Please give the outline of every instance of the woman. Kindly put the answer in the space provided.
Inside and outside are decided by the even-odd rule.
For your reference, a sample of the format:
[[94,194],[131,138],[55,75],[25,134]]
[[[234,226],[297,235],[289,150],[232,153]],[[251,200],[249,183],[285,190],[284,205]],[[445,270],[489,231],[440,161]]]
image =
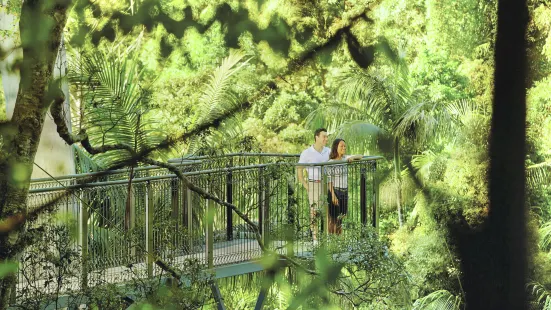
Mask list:
[[[336,234],[342,234],[342,218],[347,215],[348,207],[348,193],[347,170],[347,165],[340,165],[330,166],[328,169],[328,192],[329,214],[329,233]],[[350,162],[354,160],[360,159],[364,156],[358,155],[350,156],[346,156],[346,142],[342,139],[335,139],[332,145],[329,157],[329,161],[335,161],[346,160]]]

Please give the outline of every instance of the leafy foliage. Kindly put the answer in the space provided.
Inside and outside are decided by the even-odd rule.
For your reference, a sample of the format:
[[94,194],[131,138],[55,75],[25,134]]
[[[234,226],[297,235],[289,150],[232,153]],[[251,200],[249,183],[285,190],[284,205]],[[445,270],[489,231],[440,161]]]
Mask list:
[[[312,141],[312,128],[327,127],[332,137],[346,138],[350,153],[382,154],[395,160],[380,163],[381,197],[380,235],[351,228],[346,240],[334,240],[335,253],[348,252],[345,264],[332,264],[330,254],[321,252],[316,265],[324,272],[320,278],[309,278],[296,285],[284,285],[281,275],[269,298],[272,308],[333,306],[334,297],[338,306],[376,308],[376,302],[383,302],[385,308],[461,308],[460,268],[444,224],[459,213],[472,227],[483,223],[489,208],[486,176],[488,164],[487,147],[493,72],[493,44],[496,27],[495,10],[497,2],[400,0],[326,2],[268,0],[264,1],[79,1],[72,12],[65,33],[69,45],[84,52],[75,52],[70,76],[72,98],[78,112],[74,118],[74,133],[85,127],[94,145],[125,143],[139,151],[158,142],[162,136],[180,134],[209,123],[232,108],[245,104],[249,108],[213,126],[187,143],[165,153],[154,154],[158,158],[192,153],[211,154],[236,151],[299,152]],[[551,193],[549,186],[550,139],[550,9],[543,1],[529,1],[531,15],[528,35],[530,69],[527,132],[529,147],[526,165],[530,208],[537,217],[541,254],[547,260],[550,247]],[[129,158],[125,152],[115,151],[92,156],[75,147],[81,172],[96,171],[111,163]],[[181,301],[172,298],[179,293],[168,286],[157,289],[137,307],[168,307]],[[352,275],[370,278],[370,272],[377,276],[372,283],[380,295],[355,290],[350,300],[331,291],[347,292],[359,283]],[[106,284],[93,300],[115,300],[119,291]],[[538,287],[536,300],[541,307],[547,307],[547,295]],[[7,11],[20,13],[21,1],[9,1]],[[312,52],[311,47],[328,39],[330,44]],[[250,295],[243,304],[234,299],[235,308],[251,305]],[[360,16],[348,28],[339,28],[356,15]],[[393,242],[388,250],[379,238]],[[400,205],[402,220],[393,211]],[[112,303],[113,308],[122,307],[122,303]],[[245,295],[248,289],[236,290]],[[294,63],[302,56],[306,61]],[[544,290],[550,286],[542,280]],[[99,223],[92,224],[109,231]]]
[[[140,75],[137,62],[132,60],[119,58],[114,55],[104,55],[96,53],[92,55],[82,55],[73,64],[69,79],[76,89],[77,98],[79,106],[79,127],[87,130],[92,144],[100,146],[112,144],[123,143],[131,147],[137,152],[159,143],[163,137],[155,127],[155,120],[148,115],[149,109],[150,92],[140,84]],[[127,160],[130,155],[125,151],[115,151],[97,155],[94,159],[99,166],[106,166],[110,163]]]
[[461,310],[462,301],[460,297],[453,295],[447,291],[443,290],[439,290],[431,293],[421,298],[416,300],[413,306],[413,310]]

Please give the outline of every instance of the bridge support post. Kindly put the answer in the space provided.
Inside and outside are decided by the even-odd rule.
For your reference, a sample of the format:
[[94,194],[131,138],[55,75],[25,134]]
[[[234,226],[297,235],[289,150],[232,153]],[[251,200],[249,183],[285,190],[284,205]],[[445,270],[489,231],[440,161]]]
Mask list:
[[151,187],[151,183],[148,181],[146,184],[145,214],[145,218],[146,238],[145,242],[146,254],[146,258],[147,276],[152,278],[153,274],[153,263],[154,259],[153,240],[153,220],[154,212],[153,199],[153,195]]
[[378,218],[379,198],[379,180],[376,173],[376,166],[377,164],[374,160],[372,163],[372,172],[373,178],[372,185],[373,189],[372,196],[373,197],[372,204],[372,223],[371,223],[374,228],[378,228],[379,224]]
[[259,167],[258,187],[258,207],[259,217],[258,226],[263,242],[267,247],[270,241],[269,230],[270,221],[269,216],[270,211],[269,206],[270,195],[269,190],[269,180],[266,174],[264,167]]
[[[226,237],[228,241],[233,240],[233,212],[230,207],[226,207]],[[233,203],[233,177],[231,169],[226,175],[226,202]],[[233,161],[234,160],[230,159],[229,168],[233,167]]]
[[88,208],[85,195],[82,190],[79,190],[79,197],[80,195],[79,204],[80,208],[79,229],[79,241],[81,249],[81,261],[82,259],[81,268],[81,282],[80,280],[81,289],[84,289],[88,287],[88,219],[89,217],[88,212]]
[[[215,209],[214,202],[211,200],[206,200],[206,235],[205,241],[206,239],[205,253],[207,260],[207,265],[210,270],[214,267],[213,258],[214,231],[214,224],[213,226],[214,221]],[[212,194],[213,187],[211,180],[207,181],[208,186],[207,187]]]
[[268,273],[267,277],[266,282],[262,284],[260,292],[256,302],[254,310],[261,310],[263,307],[265,299],[267,295],[268,291],[273,284],[274,282],[275,275],[275,271],[271,270]]
[[322,211],[322,217],[323,215],[320,232],[322,233],[325,232],[326,236],[329,236],[329,203],[326,198],[328,194],[328,177],[326,172],[325,171],[325,166],[321,166],[322,174],[322,178],[321,189],[320,196],[321,194],[320,203],[323,207],[322,209],[320,205],[320,211]]
[[212,280],[210,284],[212,293],[217,305],[217,310],[224,310],[226,309],[223,301],[223,298],[217,284],[215,280]]
[[366,190],[367,192],[366,183],[366,168],[361,166],[360,171],[360,210],[361,224],[366,226],[367,222],[367,203]]
[[187,242],[188,252],[191,253],[193,248],[193,244],[192,221],[192,201],[193,203],[192,191],[188,188],[182,183],[182,191],[183,195],[182,199],[183,217],[182,219],[184,224],[183,224],[187,231],[185,237],[189,239],[183,242]]
[[179,182],[178,178],[173,178],[171,181],[171,217],[176,220],[175,223],[175,227],[176,231],[178,231],[179,225],[179,220],[178,222],[179,217],[180,195],[180,191]]

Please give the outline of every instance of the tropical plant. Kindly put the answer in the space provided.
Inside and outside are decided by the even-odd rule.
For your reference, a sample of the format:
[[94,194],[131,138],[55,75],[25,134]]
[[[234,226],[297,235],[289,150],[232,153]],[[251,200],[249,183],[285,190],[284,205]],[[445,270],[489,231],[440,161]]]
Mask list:
[[188,147],[188,153],[200,153],[204,154],[221,153],[234,150],[239,143],[244,139],[243,130],[241,124],[242,122],[238,114],[228,119],[222,124],[214,124],[213,121],[226,113],[240,103],[239,97],[231,87],[232,77],[247,65],[250,59],[244,60],[245,55],[239,52],[231,52],[228,56],[222,60],[221,64],[215,70],[211,75],[208,82],[204,87],[203,93],[198,104],[198,107],[192,121],[192,127],[203,126],[210,123],[214,127],[219,127],[217,131],[213,131],[208,135],[194,137],[191,141]]
[[463,302],[461,296],[456,296],[445,290],[438,290],[418,299],[414,303],[412,310],[458,310],[462,309]]
[[[163,137],[155,127],[155,119],[148,114],[149,110],[150,91],[143,87],[140,81],[140,73],[136,59],[121,57],[112,53],[105,55],[101,53],[77,55],[77,60],[72,62],[69,79],[74,88],[76,96],[79,114],[77,123],[79,128],[86,128],[91,144],[100,146],[109,145],[125,145],[135,152],[139,152],[147,148],[159,144]],[[125,150],[119,150],[96,154],[91,154],[97,168],[129,160],[133,154]],[[132,182],[136,165],[130,165],[126,203],[124,227],[128,230],[133,226],[131,215],[133,206],[132,199]],[[86,158],[84,151],[78,153],[80,159]],[[93,167],[95,166],[88,164],[84,166]]]
[[539,233],[540,237],[539,246],[542,251],[549,252],[551,249],[551,220],[550,222],[544,223],[539,229]]
[[527,285],[531,297],[529,303],[530,309],[539,310],[551,310],[551,294],[544,286],[536,282],[532,282]]
[[312,126],[327,126],[330,131],[348,140],[353,147],[359,149],[376,149],[374,142],[380,140],[386,135],[391,137],[393,147],[394,177],[397,184],[397,207],[399,226],[403,225],[403,217],[401,195],[401,185],[400,142],[403,138],[412,137],[419,119],[414,117],[419,109],[407,111],[414,105],[415,97],[408,76],[407,66],[403,58],[398,57],[396,53],[388,49],[387,54],[391,60],[391,78],[372,69],[348,68],[337,76],[335,83],[337,91],[336,97],[340,104],[323,105],[312,113],[306,121]]
[[531,165],[526,168],[527,177],[527,181],[528,185],[534,188],[541,188],[547,186],[547,185],[551,179],[551,162],[547,161]]

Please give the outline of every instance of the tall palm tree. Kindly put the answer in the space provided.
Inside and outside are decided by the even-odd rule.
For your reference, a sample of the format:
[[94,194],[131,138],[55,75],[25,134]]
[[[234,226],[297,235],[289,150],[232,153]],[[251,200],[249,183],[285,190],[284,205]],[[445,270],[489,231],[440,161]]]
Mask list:
[[318,109],[311,113],[306,122],[312,127],[325,126],[331,132],[346,139],[353,146],[386,152],[384,140],[391,138],[394,172],[394,182],[396,182],[396,200],[399,225],[403,226],[404,220],[402,207],[401,162],[401,145],[405,140],[417,145],[422,145],[431,140],[447,134],[457,119],[453,114],[454,103],[446,102],[430,102],[422,100],[412,86],[410,80],[407,66],[404,60],[393,53],[390,57],[391,61],[391,73],[388,77],[372,69],[348,68],[336,77],[335,85],[336,91],[336,102],[321,105]]
[[350,141],[352,145],[361,146],[372,148],[376,146],[376,142],[386,135],[392,138],[394,166],[394,178],[398,185],[397,192],[397,206],[399,225],[403,226],[403,217],[401,204],[400,143],[402,136],[398,135],[395,126],[406,108],[411,105],[412,95],[411,87],[407,75],[407,68],[404,62],[400,60],[393,65],[393,78],[388,78],[374,72],[370,69],[351,68],[342,72],[336,79],[336,98],[339,102],[322,105],[308,117],[307,122],[312,126],[327,126],[328,130]]

